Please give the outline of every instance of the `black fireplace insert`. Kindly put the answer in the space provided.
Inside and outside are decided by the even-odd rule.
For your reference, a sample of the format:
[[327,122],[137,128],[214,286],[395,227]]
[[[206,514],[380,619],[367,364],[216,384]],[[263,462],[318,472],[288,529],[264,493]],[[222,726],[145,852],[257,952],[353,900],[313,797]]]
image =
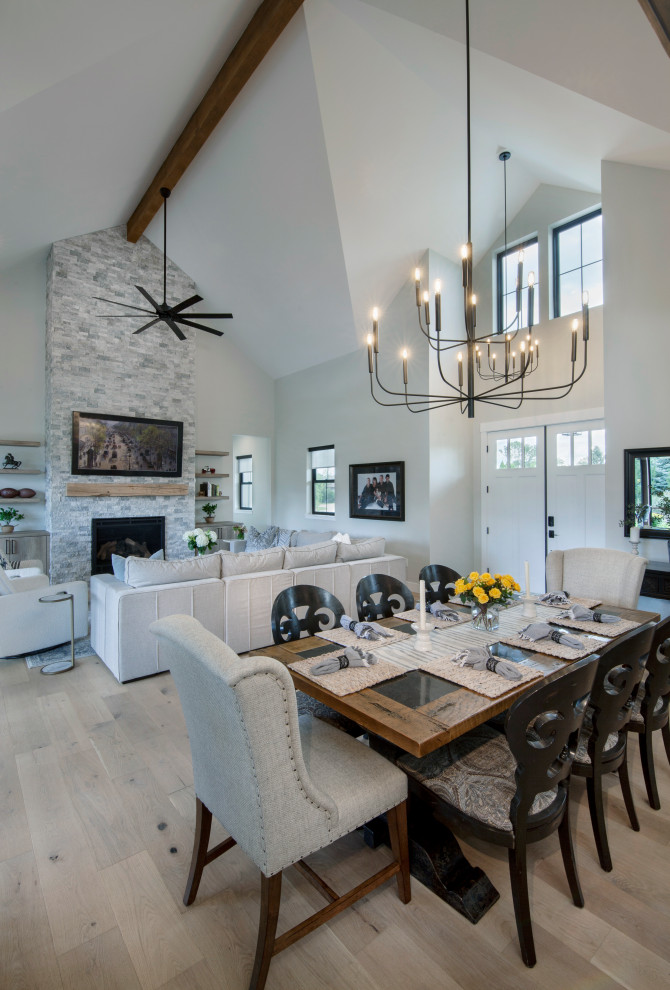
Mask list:
[[134,556],[147,558],[165,546],[165,516],[154,517],[129,517],[92,519],[91,562],[91,574],[112,573],[112,553],[123,557]]

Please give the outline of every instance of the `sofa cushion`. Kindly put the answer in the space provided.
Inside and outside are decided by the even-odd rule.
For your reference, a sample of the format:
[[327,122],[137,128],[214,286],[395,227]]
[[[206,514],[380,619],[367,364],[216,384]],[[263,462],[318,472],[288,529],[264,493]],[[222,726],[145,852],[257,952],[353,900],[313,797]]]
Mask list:
[[[119,580],[125,582],[126,564],[127,557],[121,555],[112,554],[111,557],[112,568],[114,576]],[[152,554],[147,558],[142,558],[140,559],[161,560],[165,559],[164,551],[161,547],[161,549]]]
[[336,545],[336,560],[343,562],[368,558],[384,556],[385,547],[385,538],[381,537],[353,541],[350,545],[339,541]]
[[278,527],[274,526],[267,527],[265,531],[261,534],[252,524],[248,530],[246,537],[246,550],[251,551],[264,550],[271,547],[278,532]]
[[273,547],[280,547],[284,548],[290,546],[291,537],[295,531],[290,529],[278,528],[272,544]]
[[221,561],[221,576],[225,578],[237,575],[259,572],[279,570],[283,567],[285,551],[283,547],[277,547],[252,552],[232,553],[225,551],[217,551]]
[[207,578],[221,578],[221,562],[218,554],[169,561],[132,557],[126,558],[125,583],[135,588],[200,580]]
[[0,596],[9,595],[13,593],[15,589],[12,586],[12,582],[6,577],[5,570],[0,568]]
[[321,543],[331,539],[335,531],[320,532],[316,531],[301,530],[295,531],[291,539],[291,547],[300,547],[317,543]]
[[290,547],[285,550],[284,569],[314,566],[316,565],[334,563],[338,544],[329,540],[325,542],[302,546]]

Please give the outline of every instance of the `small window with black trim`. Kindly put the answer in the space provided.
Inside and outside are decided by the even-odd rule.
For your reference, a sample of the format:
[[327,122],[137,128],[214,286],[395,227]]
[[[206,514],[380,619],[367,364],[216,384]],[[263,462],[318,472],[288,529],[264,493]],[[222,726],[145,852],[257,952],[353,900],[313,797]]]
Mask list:
[[584,293],[588,293],[587,301],[590,307],[603,305],[603,260],[602,237],[602,215],[599,209],[587,215],[553,228],[553,291],[554,317],[560,317],[581,311],[584,299]]
[[251,455],[237,456],[238,496],[238,507],[242,510],[252,510],[253,504],[253,482],[252,459]]
[[[498,253],[497,258],[497,321],[498,333],[513,332],[517,329],[538,325],[539,319],[539,258],[537,237],[533,237]],[[529,297],[533,299],[533,309],[532,320],[529,325],[528,312]],[[520,312],[520,321],[517,323],[517,312]],[[529,286],[534,286],[534,290],[529,293]]]
[[335,515],[335,450],[334,445],[326,445],[308,449],[310,474],[311,504],[311,514]]

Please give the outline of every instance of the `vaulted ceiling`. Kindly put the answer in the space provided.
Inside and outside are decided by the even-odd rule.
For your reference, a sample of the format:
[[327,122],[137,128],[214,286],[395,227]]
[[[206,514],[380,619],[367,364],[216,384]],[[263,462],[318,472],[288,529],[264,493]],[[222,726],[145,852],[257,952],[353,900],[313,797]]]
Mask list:
[[[194,278],[209,310],[233,310],[221,348],[229,336],[274,377],[347,353],[361,345],[372,305],[388,303],[428,246],[455,260],[465,235],[464,0],[307,0],[174,190],[170,203],[167,252]],[[0,268],[8,270],[62,238],[124,223],[256,8],[256,0],[62,0],[4,0],[0,18]],[[502,227],[502,172],[496,156],[502,148],[510,148],[508,207],[511,217],[542,182],[598,193],[601,159],[670,169],[670,62],[637,0],[471,0],[474,245],[480,255],[496,240]],[[163,225],[157,216],[146,234],[161,247]]]

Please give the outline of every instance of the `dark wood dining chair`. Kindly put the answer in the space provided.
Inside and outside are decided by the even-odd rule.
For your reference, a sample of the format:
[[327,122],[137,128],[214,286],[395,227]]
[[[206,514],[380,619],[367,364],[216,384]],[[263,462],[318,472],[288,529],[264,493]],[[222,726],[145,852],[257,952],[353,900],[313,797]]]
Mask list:
[[373,573],[365,576],[358,582],[356,593],[356,603],[359,621],[377,621],[384,618],[389,618],[396,612],[414,608],[414,596],[407,586],[400,580],[390,575]]
[[573,768],[573,776],[585,777],[590,813],[600,865],[607,873],[613,869],[607,834],[602,779],[605,773],[617,771],[628,816],[633,830],[640,831],[628,775],[627,754],[627,726],[630,720],[652,641],[654,626],[650,622],[639,629],[633,630],[602,650]]
[[653,732],[661,730],[667,758],[670,763],[670,722],[669,715],[670,693],[670,616],[656,625],[649,652],[646,668],[647,674],[641,685],[631,714],[631,718],[626,727],[628,732],[636,732],[639,736],[640,755],[644,779],[650,806],[655,810],[661,809],[656,780],[653,750]]
[[282,590],[274,600],[271,613],[271,626],[274,643],[279,644],[339,626],[341,617],[344,613],[344,607],[334,595],[326,590],[316,586],[299,584]]
[[575,862],[569,823],[569,776],[598,660],[594,655],[573,663],[540,685],[532,687],[510,706],[504,734],[484,724],[423,758],[405,755],[396,762],[410,777],[410,791],[431,808],[435,818],[466,839],[474,836],[508,848],[509,868],[518,937],[524,964],[534,967],[536,959],[530,911],[527,871],[527,846],[557,830],[564,865],[572,898],[578,908],[584,905]]
[[418,580],[424,580],[426,585],[426,601],[428,605],[435,603],[448,603],[450,598],[454,593],[454,586],[460,575],[453,569],[441,564],[428,564],[421,569]]

